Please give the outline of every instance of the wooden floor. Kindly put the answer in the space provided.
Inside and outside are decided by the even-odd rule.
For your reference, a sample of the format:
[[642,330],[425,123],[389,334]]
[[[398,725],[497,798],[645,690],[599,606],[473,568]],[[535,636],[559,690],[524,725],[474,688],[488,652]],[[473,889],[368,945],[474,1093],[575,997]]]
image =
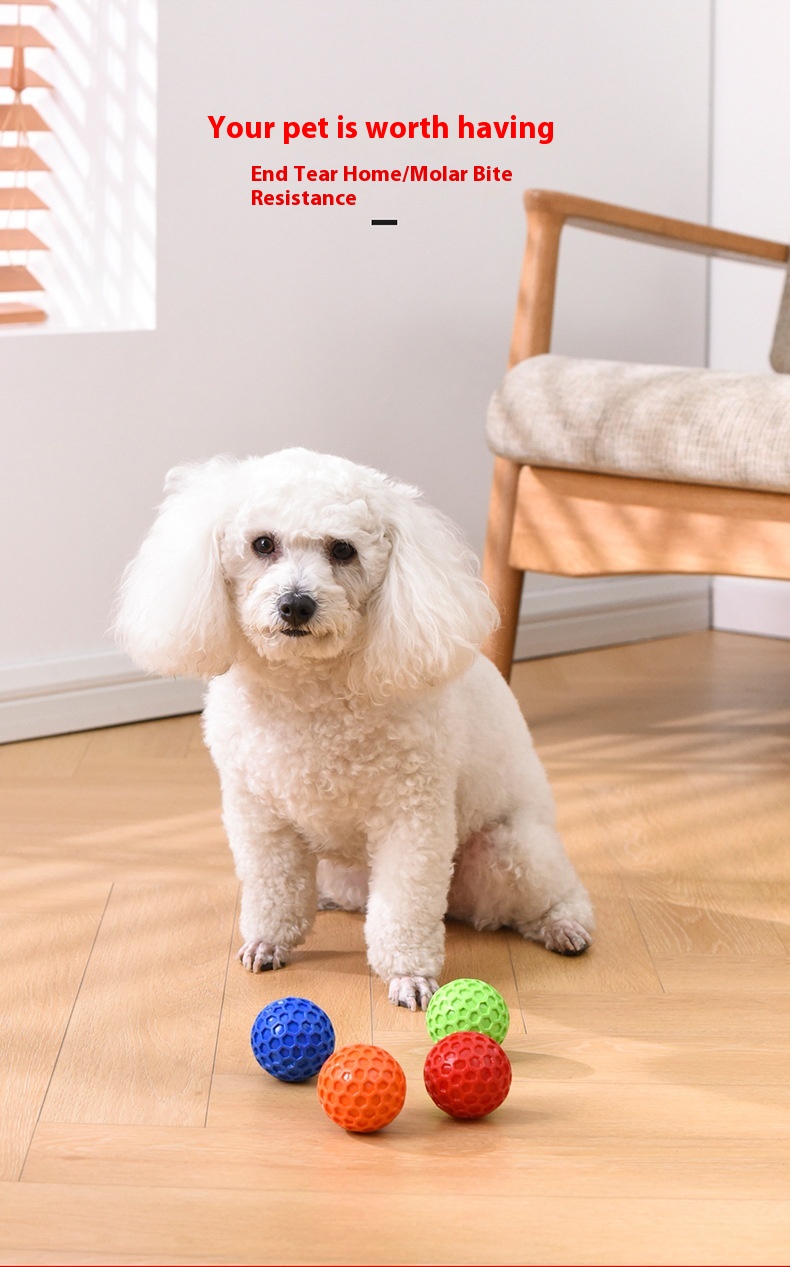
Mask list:
[[[788,1264],[790,1234],[790,642],[703,634],[522,664],[514,684],[555,787],[564,838],[596,901],[600,933],[582,960],[559,958],[512,936],[449,927],[446,976],[482,976],[502,991],[511,1008],[512,1093],[499,1112],[477,1123],[453,1123],[429,1102],[420,1077],[428,1045],[423,1018],[394,1009],[366,968],[360,916],[320,914],[311,940],[285,972],[252,977],[235,961],[237,888],[220,826],[217,785],[194,716],[32,742],[0,749],[0,818],[6,824],[0,859],[0,1264],[286,1264]],[[331,1013],[341,1043],[372,1039],[398,1056],[409,1078],[406,1107],[395,1123],[375,1136],[349,1136],[331,1123],[318,1107],[314,1084],[282,1085],[258,1069],[248,1046],[250,1023],[266,1001],[287,994],[307,994]]]

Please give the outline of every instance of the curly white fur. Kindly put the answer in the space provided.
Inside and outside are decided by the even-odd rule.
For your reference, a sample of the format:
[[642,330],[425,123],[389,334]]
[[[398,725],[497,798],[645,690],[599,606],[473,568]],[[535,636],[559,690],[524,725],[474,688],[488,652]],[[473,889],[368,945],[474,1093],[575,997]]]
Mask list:
[[[365,927],[370,965],[389,985],[392,1000],[410,1008],[426,1007],[443,966],[445,913],[484,929],[508,926],[560,953],[578,954],[590,944],[592,908],[557,835],[552,795],[514,696],[478,648],[497,618],[470,553],[449,521],[419,501],[417,491],[341,458],[294,448],[262,458],[220,459],[171,471],[159,517],[124,578],[116,626],[122,645],[149,672],[210,677],[204,720],[205,737],[221,779],[225,825],[242,887],[240,959],[252,972],[281,967],[310,930],[317,905],[367,910]],[[288,618],[290,597],[310,602],[298,618]]]

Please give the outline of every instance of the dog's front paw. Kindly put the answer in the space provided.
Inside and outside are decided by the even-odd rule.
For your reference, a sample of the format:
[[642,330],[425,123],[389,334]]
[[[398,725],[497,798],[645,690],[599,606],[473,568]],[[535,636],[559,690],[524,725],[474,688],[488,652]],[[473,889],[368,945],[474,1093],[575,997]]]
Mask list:
[[588,949],[592,942],[591,936],[580,922],[570,918],[560,918],[544,924],[542,931],[542,938],[547,949],[566,956],[578,956]]
[[283,947],[267,942],[256,940],[246,941],[239,951],[237,956],[247,970],[256,973],[278,969],[286,965],[289,960],[289,954]]
[[438,990],[438,982],[432,978],[408,976],[391,978],[388,989],[389,1000],[399,1006],[405,1007],[412,1011],[426,1010],[432,996]]

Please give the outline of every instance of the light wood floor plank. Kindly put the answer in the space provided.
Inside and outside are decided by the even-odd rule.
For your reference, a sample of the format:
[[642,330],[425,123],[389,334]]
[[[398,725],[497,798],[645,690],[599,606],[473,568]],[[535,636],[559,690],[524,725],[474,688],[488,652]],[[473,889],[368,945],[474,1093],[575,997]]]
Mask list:
[[668,873],[716,877],[717,882],[757,882],[787,886],[786,825],[790,818],[790,784],[786,766],[781,772],[738,769],[690,771],[681,756],[676,766],[648,772],[629,769],[627,780],[610,770],[598,771],[597,785],[590,796],[588,812],[593,813],[607,833],[611,862],[624,876],[661,877]]
[[30,740],[23,743],[0,745],[0,785],[22,779],[42,779],[48,782],[70,778],[74,774],[93,739],[91,732],[82,732],[43,739]]
[[541,755],[553,773],[600,765],[615,771],[625,785],[638,770],[681,769],[687,765],[716,771],[726,761],[756,769],[787,765],[787,738],[790,727],[790,681],[787,674],[788,641],[746,638],[735,635],[702,633],[650,642],[648,672],[645,644],[609,648],[516,665],[511,684],[539,741]]
[[[531,1080],[604,1082],[620,1085],[632,1083],[642,1085],[649,1096],[648,1084],[681,1085],[785,1085],[790,1064],[790,1039],[771,1038],[762,1043],[744,1038],[741,1042],[687,1040],[684,1035],[627,1036],[591,1033],[587,1028],[546,1033],[536,1023],[535,1027],[517,1047],[528,1054],[528,1062],[521,1068]],[[509,1039],[509,1049],[516,1040]]]
[[[92,733],[81,763],[81,775],[89,778],[94,770],[102,772],[113,765],[120,767],[140,759],[154,763],[160,760],[183,760],[190,750],[196,730],[200,734],[199,719],[195,714],[114,727]],[[203,750],[200,764],[209,770],[213,770],[209,755]]]
[[[233,879],[233,865],[221,825],[219,806],[216,800],[203,810],[193,808],[190,789],[148,786],[145,779],[122,790],[97,782],[63,784],[60,788],[18,785],[8,792],[0,788],[0,814],[9,827],[9,842],[2,854],[10,867],[17,861],[24,867],[42,868],[43,877],[52,864],[62,869],[74,861],[74,871],[107,883],[117,879],[156,883],[163,881],[213,882]],[[193,799],[199,803],[206,791],[198,788]],[[140,786],[146,787],[144,809],[140,800]]]
[[144,1122],[180,1125],[201,1125],[205,1120],[236,900],[236,886],[119,885],[113,890],[43,1110],[43,1120],[53,1122]]
[[[394,1191],[421,1196],[426,1187],[426,1156],[441,1171],[443,1191],[461,1196],[473,1175],[476,1201],[488,1196],[575,1196],[580,1198],[790,1200],[790,1172],[784,1140],[777,1139],[640,1138],[586,1134],[583,1130],[556,1136],[550,1115],[532,1114],[528,1149],[520,1147],[525,1130],[524,1115],[500,1113],[475,1123],[456,1123],[415,1100],[414,1106],[387,1128],[382,1160]],[[311,1175],[311,1188],[330,1195],[338,1189],[338,1173],[359,1196],[373,1199],[382,1187],[382,1171],[370,1165],[370,1150],[325,1120],[308,1088],[291,1088],[290,1104],[279,1118],[262,1113],[244,1126],[206,1128],[108,1127],[40,1124],[22,1178],[35,1184],[259,1190],[265,1174],[268,1191],[295,1192],[304,1187],[304,1175]],[[509,1158],[507,1167],[500,1163],[505,1148]],[[402,1045],[393,1052],[403,1059]]]
[[44,861],[9,852],[0,855],[0,913],[58,914],[71,913],[92,913],[100,915],[106,904],[112,883],[112,875],[71,856],[53,857]]
[[[174,853],[184,858],[190,839],[197,848],[211,846],[231,870],[221,829],[217,791],[205,787],[200,779],[149,780],[146,771],[138,768],[116,785],[107,779],[65,781],[51,784],[37,780],[19,780],[0,788],[0,804],[4,821],[12,832],[9,842],[17,851],[23,849],[29,856],[52,857],[60,846],[61,854],[68,848],[80,855],[110,856],[113,842],[123,847],[118,860],[125,862],[142,851],[170,843]],[[145,807],[141,813],[140,786],[145,786]]]
[[0,914],[0,936],[3,948],[3,969],[0,981],[0,1181],[17,1179],[49,1084],[99,925],[100,912],[94,915],[80,914],[48,915]]
[[699,994],[624,995],[620,996],[522,993],[520,1001],[528,1033],[562,1035],[571,1030],[581,1029],[597,1037],[601,1035],[707,1043],[744,1044],[758,1051],[776,1041],[784,1043],[790,1040],[790,1011],[775,994],[758,992],[739,993],[722,991],[702,1006]]
[[647,946],[653,957],[666,957],[691,955],[729,957],[786,956],[786,951],[773,924],[769,921],[727,914],[702,906],[668,902],[642,902],[632,899],[631,905]]
[[[140,1256],[120,1254],[93,1252],[75,1254],[33,1249],[12,1249],[8,1251],[0,1251],[0,1267],[85,1267],[140,1267]],[[174,1256],[145,1255],[145,1267],[225,1267],[229,1260],[196,1255],[188,1259]]]
[[[140,1256],[218,1257],[239,1263],[418,1264],[447,1261],[449,1248],[457,1264],[567,1263],[648,1264],[761,1264],[785,1266],[790,1210],[786,1202],[766,1200],[611,1200],[520,1196],[488,1198],[484,1216],[468,1189],[458,1196],[435,1191],[429,1181],[420,1197],[390,1191],[383,1177],[381,1200],[368,1205],[351,1192],[314,1193],[269,1191],[266,1172],[257,1191],[126,1188],[21,1184],[10,1186],[0,1201],[0,1246],[9,1246],[9,1225],[17,1247]],[[349,1140],[376,1167],[387,1145],[384,1136]]]
[[773,993],[777,994],[777,1009],[790,1004],[790,956],[783,954],[781,958],[764,956],[703,956],[695,955],[655,958],[656,968],[665,991],[689,994],[696,991],[704,996],[717,991],[729,994],[734,991],[745,994],[751,990],[762,994]]
[[314,1108],[315,1083],[287,1084],[272,1078],[256,1065],[253,1057],[247,1055],[249,1045],[248,1036],[243,1045],[243,1060],[248,1070],[244,1073],[214,1074],[206,1126],[232,1132],[246,1129],[252,1120],[258,1130],[277,1123],[280,1130],[285,1131],[285,1122],[296,1106],[308,1104]]
[[781,922],[774,922],[773,927],[775,932],[785,949],[786,953],[790,954],[790,922],[784,918]]
[[678,872],[651,872],[644,874],[631,874],[623,878],[624,889],[632,901],[632,905],[655,903],[690,908],[708,913],[712,916],[723,915],[739,921],[747,921],[753,924],[784,924],[790,929],[790,877],[770,881],[751,880],[740,877],[734,879],[712,874],[701,876],[688,868]]

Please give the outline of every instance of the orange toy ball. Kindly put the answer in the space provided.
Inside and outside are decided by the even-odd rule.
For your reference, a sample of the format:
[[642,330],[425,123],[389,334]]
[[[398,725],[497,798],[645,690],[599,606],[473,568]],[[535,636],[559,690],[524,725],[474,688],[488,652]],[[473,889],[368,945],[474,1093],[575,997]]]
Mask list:
[[317,1088],[319,1100],[324,1110],[333,1122],[351,1132],[366,1133],[376,1131],[392,1122],[402,1109],[406,1093],[406,1079],[403,1069],[394,1057],[380,1047],[360,1043],[341,1048],[328,1058],[321,1069],[318,1079]]

